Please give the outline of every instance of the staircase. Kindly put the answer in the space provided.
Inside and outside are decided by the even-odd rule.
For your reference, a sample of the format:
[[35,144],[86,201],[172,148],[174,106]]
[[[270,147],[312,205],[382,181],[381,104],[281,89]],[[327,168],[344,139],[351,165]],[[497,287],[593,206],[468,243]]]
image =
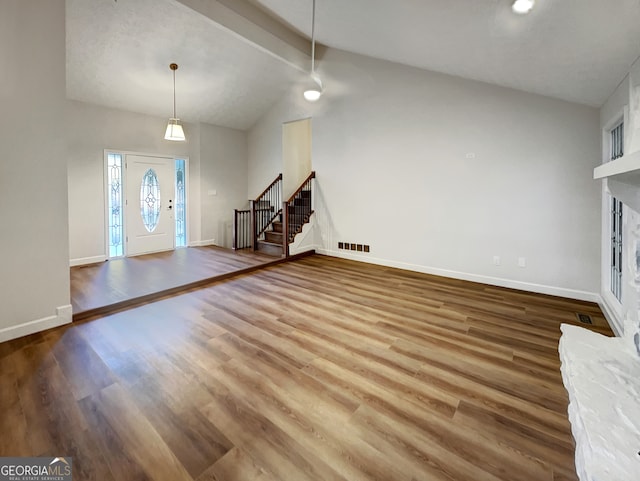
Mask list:
[[[310,187],[306,190],[301,190],[292,196],[290,200],[287,208],[289,220],[288,227],[288,245],[295,240],[295,236],[302,231],[304,224],[308,223],[310,217],[313,212],[311,208],[312,192]],[[271,255],[283,255],[284,225],[282,221],[283,216],[280,210],[279,215],[270,224],[269,229],[264,231],[264,240],[258,240],[258,250]]]
[[272,256],[289,257],[289,246],[308,221],[313,212],[312,207],[313,180],[315,176],[315,171],[311,174],[288,200],[280,204],[282,184],[282,173],[278,176],[260,196],[251,202],[251,210],[236,210],[234,220],[234,249],[252,248],[256,250]]
[[270,223],[269,229],[263,232],[264,238],[257,241],[257,250],[266,254],[276,256],[283,256],[283,227],[281,211],[280,210],[277,218]]

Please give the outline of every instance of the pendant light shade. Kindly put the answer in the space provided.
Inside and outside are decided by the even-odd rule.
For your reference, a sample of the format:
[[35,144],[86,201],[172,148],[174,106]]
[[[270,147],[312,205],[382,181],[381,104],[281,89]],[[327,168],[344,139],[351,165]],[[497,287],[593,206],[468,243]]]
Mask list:
[[518,14],[525,14],[529,12],[534,6],[535,0],[515,0],[512,6],[513,11]]
[[313,102],[318,101],[322,94],[322,91],[317,87],[312,87],[307,89],[306,89],[303,94],[305,99],[310,102]]
[[183,128],[178,118],[170,118],[166,129],[165,136],[165,140],[179,141],[186,141],[185,136]]
[[173,72],[173,117],[169,119],[165,134],[165,140],[178,141],[184,141],[186,140],[183,128],[179,120],[176,115],[176,103],[175,72],[178,68],[178,65],[175,63],[171,63],[169,67]]
[[321,97],[322,93],[322,83],[320,79],[317,75],[312,75],[305,86],[305,89],[303,94],[305,99],[310,102],[315,102]]

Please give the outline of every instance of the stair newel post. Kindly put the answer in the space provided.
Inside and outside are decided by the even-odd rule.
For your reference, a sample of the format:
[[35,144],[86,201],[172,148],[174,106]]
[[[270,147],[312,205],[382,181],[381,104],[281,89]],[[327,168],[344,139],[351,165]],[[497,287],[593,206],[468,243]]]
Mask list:
[[258,249],[257,236],[257,218],[256,205],[256,201],[252,200],[250,202],[250,226],[251,244],[252,250],[256,251]]
[[315,208],[315,172],[316,171],[312,172],[313,176],[310,180],[310,186],[311,196],[309,208],[309,212],[311,212],[315,211],[314,206]]
[[283,235],[282,239],[283,245],[283,257],[289,257],[289,244],[288,240],[289,236],[289,211],[288,202],[284,201],[282,205],[282,225]]
[[[277,194],[277,204],[275,205],[282,205],[282,203],[284,199],[283,185],[282,178],[282,173],[280,173],[279,176],[279,180]],[[284,213],[284,209],[281,214],[281,217]],[[281,220],[282,222],[282,217]]]

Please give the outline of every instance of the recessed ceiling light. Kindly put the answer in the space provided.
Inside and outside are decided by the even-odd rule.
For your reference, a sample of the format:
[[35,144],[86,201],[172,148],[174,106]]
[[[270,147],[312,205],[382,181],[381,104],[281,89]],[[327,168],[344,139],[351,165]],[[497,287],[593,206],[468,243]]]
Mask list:
[[515,0],[512,6],[513,11],[518,14],[525,14],[529,12],[534,6],[535,0]]

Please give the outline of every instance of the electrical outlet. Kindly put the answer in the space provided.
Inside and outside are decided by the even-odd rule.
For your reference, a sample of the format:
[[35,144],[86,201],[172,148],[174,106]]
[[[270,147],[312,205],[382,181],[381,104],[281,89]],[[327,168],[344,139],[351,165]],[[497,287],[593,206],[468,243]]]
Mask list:
[[518,267],[525,268],[526,266],[526,258],[524,257],[519,257],[518,260]]
[[500,256],[494,256],[493,259],[493,264],[496,266],[500,266],[501,262]]

